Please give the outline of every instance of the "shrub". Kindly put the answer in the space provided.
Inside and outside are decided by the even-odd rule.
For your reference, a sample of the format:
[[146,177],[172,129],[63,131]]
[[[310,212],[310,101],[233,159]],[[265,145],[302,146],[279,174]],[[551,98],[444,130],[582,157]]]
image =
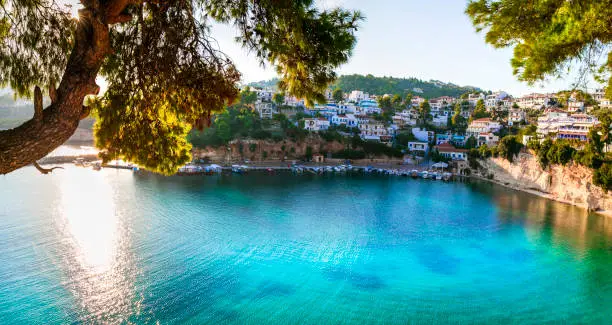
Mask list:
[[595,170],[592,179],[594,184],[601,187],[607,191],[612,189],[612,163],[603,163],[599,168]]
[[523,146],[521,142],[518,141],[517,136],[507,136],[502,138],[499,143],[497,149],[499,156],[504,158],[510,162],[512,162],[514,158],[520,151]]

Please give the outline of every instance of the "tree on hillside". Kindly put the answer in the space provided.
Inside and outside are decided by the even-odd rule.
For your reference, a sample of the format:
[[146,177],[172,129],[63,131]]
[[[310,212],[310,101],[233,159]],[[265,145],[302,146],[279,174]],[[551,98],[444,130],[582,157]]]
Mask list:
[[411,107],[412,103],[413,95],[412,93],[407,93],[404,97],[403,106],[406,107]]
[[481,118],[490,117],[490,113],[487,113],[485,105],[483,100],[481,98],[477,103],[474,110],[471,115],[469,121],[470,123],[474,120]]
[[388,110],[388,109],[392,108],[391,97],[387,96],[379,96],[377,99],[377,103],[380,108],[384,111]]
[[[582,65],[579,70],[582,79],[587,72],[592,72],[602,81],[607,82],[606,93],[608,98],[612,98],[612,20],[612,4],[609,0],[599,1],[559,1],[537,0],[526,2],[510,0],[470,0],[466,12],[470,17],[477,31],[486,33],[486,42],[497,48],[514,47],[514,55],[511,61],[514,73],[522,81],[533,83],[544,79],[548,76],[565,76],[573,60],[579,61]],[[608,60],[604,63],[598,62],[600,57]]]
[[240,92],[240,103],[243,104],[247,105],[254,104],[257,100],[257,92],[256,92],[252,90],[248,87],[247,87]]
[[272,101],[277,105],[279,106],[284,104],[285,102],[285,95],[282,93],[275,93],[272,97]]
[[460,132],[464,132],[467,128],[467,122],[465,118],[461,114],[461,107],[459,103],[458,103],[455,107],[454,113],[451,119],[451,126],[453,130]]
[[402,99],[400,95],[399,94],[395,94],[391,99],[391,103],[392,107],[396,110],[401,109],[402,105]]
[[[53,0],[1,0],[0,8],[0,88],[9,85],[19,96],[34,97],[35,114],[31,120],[14,129],[0,131],[0,175],[35,162],[63,143],[74,133],[79,121],[93,109],[98,117],[95,128],[96,145],[101,149],[105,160],[120,158],[134,162],[148,169],[171,174],[190,159],[190,145],[185,138],[192,127],[201,128],[208,124],[213,113],[219,112],[238,97],[237,83],[241,76],[231,60],[218,49],[211,35],[210,24],[216,22],[234,26],[238,32],[238,41],[263,63],[267,61],[276,67],[280,75],[279,89],[311,103],[325,101],[324,92],[336,76],[334,70],[349,59],[356,40],[354,34],[362,18],[360,13],[341,9],[317,10],[312,0],[196,0],[192,1],[114,0],[80,0],[79,20],[70,18],[69,9]],[[107,80],[108,88],[103,97],[83,103],[87,95],[98,94],[100,88],[95,82],[99,74]],[[51,105],[42,110],[42,87],[51,99]]]
[[336,88],[332,93],[332,97],[335,102],[337,103],[343,101],[344,97],[344,93],[341,88]]
[[419,110],[419,114],[421,121],[422,125],[426,124],[427,121],[431,119],[430,110],[431,112],[431,107],[428,100],[426,100],[420,104]]
[[465,148],[468,149],[476,148],[477,144],[477,140],[474,136],[470,136],[466,141],[465,144]]
[[518,154],[523,146],[516,136],[506,136],[501,139],[497,147],[497,151],[500,157],[504,158],[510,162],[513,162],[514,157]]

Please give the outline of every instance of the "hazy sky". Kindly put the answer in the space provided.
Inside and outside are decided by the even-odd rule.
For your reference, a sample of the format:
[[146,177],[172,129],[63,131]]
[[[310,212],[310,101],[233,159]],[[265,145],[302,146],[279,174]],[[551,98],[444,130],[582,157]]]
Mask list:
[[[463,0],[319,0],[320,6],[329,8],[339,5],[346,8],[359,10],[367,17],[357,34],[358,42],[351,60],[339,69],[339,74],[372,74],[376,76],[415,77],[426,80],[434,79],[464,85],[470,85],[492,90],[505,90],[514,95],[521,95],[531,92],[558,91],[569,87],[574,79],[556,80],[530,88],[527,84],[519,82],[512,74],[510,63],[512,49],[497,50],[484,43],[484,34],[477,34],[464,12],[467,1]],[[235,32],[231,26],[215,25],[213,29],[213,35],[217,40],[221,49],[231,57],[243,75],[243,82],[257,81],[274,77],[275,73],[272,68],[262,69],[256,59],[234,42]]]

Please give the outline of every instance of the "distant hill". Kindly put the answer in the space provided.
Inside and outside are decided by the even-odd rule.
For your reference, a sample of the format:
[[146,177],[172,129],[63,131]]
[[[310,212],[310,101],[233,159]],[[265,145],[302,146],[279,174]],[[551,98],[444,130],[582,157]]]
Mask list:
[[336,82],[333,87],[337,87],[346,92],[354,90],[360,90],[372,95],[397,94],[403,95],[409,93],[427,98],[433,98],[443,96],[449,96],[458,97],[466,92],[481,91],[480,88],[469,86],[460,86],[453,84],[434,80],[428,81],[423,81],[419,79],[413,78],[376,77],[371,75],[359,75],[358,74],[341,76]]
[[278,78],[274,78],[270,80],[265,80],[254,82],[247,84],[247,86],[264,89],[265,88],[272,88],[276,89],[279,79]]
[[[482,91],[480,88],[471,86],[461,86],[434,80],[429,81],[425,81],[415,78],[376,77],[371,75],[361,75],[355,74],[340,76],[338,79],[330,88],[341,88],[344,92],[349,92],[353,90],[360,90],[372,95],[395,94],[405,95],[407,93],[427,98],[433,98],[443,96],[450,96],[457,97],[467,92]],[[259,88],[275,88],[279,79],[276,78],[271,80],[254,82],[247,85]]]

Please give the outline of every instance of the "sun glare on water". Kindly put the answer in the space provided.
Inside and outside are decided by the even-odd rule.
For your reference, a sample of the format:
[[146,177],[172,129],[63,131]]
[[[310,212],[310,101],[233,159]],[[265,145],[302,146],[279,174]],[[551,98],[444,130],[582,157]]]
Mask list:
[[[128,233],[116,208],[113,188],[104,173],[92,173],[91,170],[72,168],[61,176],[60,199],[56,221],[65,249],[62,253],[62,266],[68,279],[66,286],[80,303],[80,307],[87,321],[110,321],[109,317],[124,318],[134,310],[134,286],[136,269],[127,249]],[[96,319],[94,315],[104,315],[104,319]]]

